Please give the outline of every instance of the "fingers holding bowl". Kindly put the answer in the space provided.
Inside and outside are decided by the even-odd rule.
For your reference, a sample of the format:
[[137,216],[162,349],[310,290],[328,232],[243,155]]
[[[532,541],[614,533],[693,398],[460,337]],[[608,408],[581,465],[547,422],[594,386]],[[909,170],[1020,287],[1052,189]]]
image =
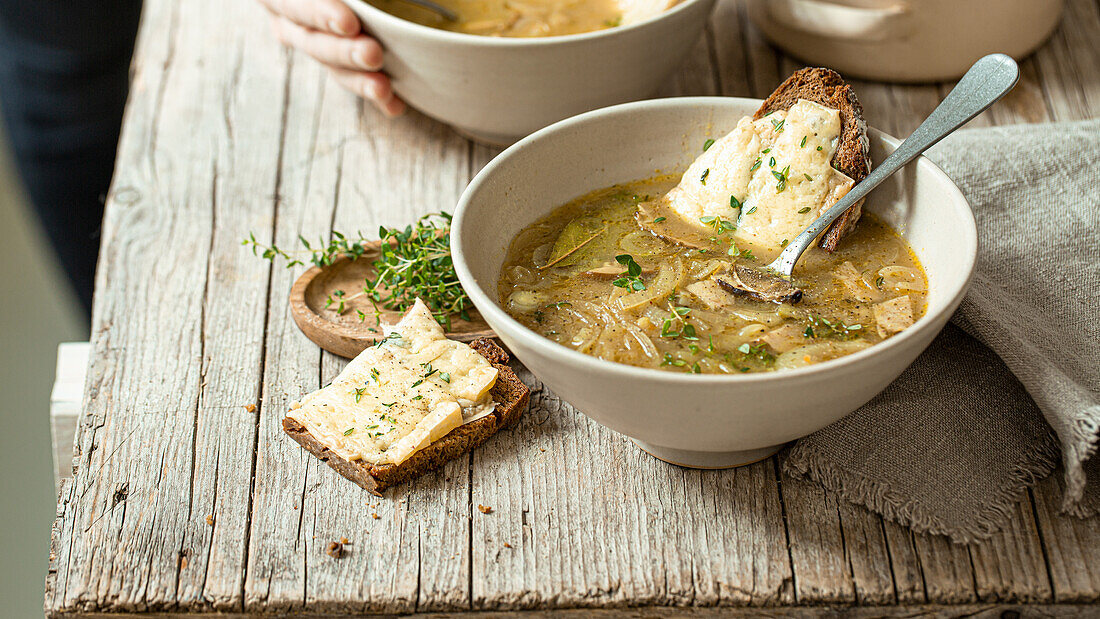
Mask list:
[[388,76],[375,72],[364,72],[333,68],[332,73],[335,80],[345,88],[357,95],[369,100],[383,113],[391,117],[399,115],[405,111],[406,107],[403,101],[397,98],[394,93]]
[[345,5],[337,0],[259,0],[275,17],[285,19],[303,27],[344,37],[351,37],[359,34],[361,30],[360,22],[356,15]]
[[323,64],[333,68],[362,71],[378,71],[382,68],[383,54],[380,44],[373,38],[363,35],[348,37],[334,36],[330,33],[305,27],[285,17],[275,16],[273,24],[274,35],[283,43],[304,52]]

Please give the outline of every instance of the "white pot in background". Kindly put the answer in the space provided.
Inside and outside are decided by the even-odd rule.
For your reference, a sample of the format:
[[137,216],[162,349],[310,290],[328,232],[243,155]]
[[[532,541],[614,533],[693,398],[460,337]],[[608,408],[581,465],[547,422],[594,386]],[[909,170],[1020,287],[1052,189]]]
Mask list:
[[772,42],[808,64],[833,68],[846,76],[894,82],[942,81],[958,78],[980,57],[993,52],[1005,53],[1018,59],[1030,53],[1048,38],[1060,21],[1065,0],[749,0],[749,16]]

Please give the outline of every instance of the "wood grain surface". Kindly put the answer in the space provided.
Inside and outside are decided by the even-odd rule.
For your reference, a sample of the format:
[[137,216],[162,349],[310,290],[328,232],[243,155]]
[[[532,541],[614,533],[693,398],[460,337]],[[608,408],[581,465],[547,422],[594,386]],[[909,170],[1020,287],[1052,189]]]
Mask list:
[[[347,482],[285,437],[278,427],[289,401],[331,380],[346,362],[315,347],[294,325],[287,299],[297,272],[258,260],[238,242],[251,231],[260,242],[293,245],[299,233],[315,239],[333,231],[402,225],[427,212],[451,208],[473,174],[499,151],[471,143],[417,112],[389,121],[335,85],[312,59],[280,48],[269,34],[264,12],[254,1],[147,0],[116,173],[107,205],[93,322],[91,364],[74,457],[74,479],[61,487],[44,605],[49,616],[85,616],[285,613],[304,616],[471,611],[486,617],[536,609],[576,609],[566,616],[706,617],[767,607],[767,615],[941,616],[1090,616],[1100,598],[1100,523],[1058,515],[1059,477],[1051,477],[1021,498],[1010,526],[982,544],[956,546],[937,536],[919,535],[781,472],[776,458],[727,472],[686,470],[657,461],[562,402],[523,368],[516,368],[533,390],[531,409],[517,428],[500,433],[477,451],[378,499]],[[1069,0],[1066,19],[1049,43],[1024,62],[1020,87],[974,122],[987,125],[1100,117],[1100,9],[1096,0]],[[765,96],[799,64],[771,48],[746,19],[742,1],[720,0],[708,29],[663,95]],[[952,85],[901,86],[854,82],[871,124],[897,136],[909,133]],[[329,541],[349,540],[347,555],[337,560],[324,552]]]

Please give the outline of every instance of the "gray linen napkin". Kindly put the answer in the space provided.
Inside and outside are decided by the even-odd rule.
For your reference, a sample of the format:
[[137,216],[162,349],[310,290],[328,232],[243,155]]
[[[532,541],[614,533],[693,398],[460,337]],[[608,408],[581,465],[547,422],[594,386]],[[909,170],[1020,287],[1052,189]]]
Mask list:
[[[784,461],[785,471],[817,481],[846,499],[917,530],[944,534],[961,543],[987,538],[1007,522],[1013,504],[1028,486],[1050,474],[1058,464],[1059,446],[1065,474],[1064,511],[1082,517],[1096,514],[1100,505],[1100,459],[1094,457],[1100,433],[1100,207],[1100,120],[1082,122],[960,130],[928,153],[963,189],[978,220],[980,255],[972,288],[948,327],[910,369],[878,397],[848,417],[796,443]],[[1087,486],[1087,469],[1096,470]]]

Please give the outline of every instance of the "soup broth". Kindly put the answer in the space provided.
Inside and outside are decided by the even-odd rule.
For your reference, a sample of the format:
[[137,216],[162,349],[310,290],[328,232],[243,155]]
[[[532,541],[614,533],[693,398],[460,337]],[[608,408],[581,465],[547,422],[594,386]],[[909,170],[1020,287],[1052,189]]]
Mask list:
[[431,27],[462,33],[488,36],[529,37],[557,36],[587,32],[617,26],[624,20],[624,10],[618,0],[434,0],[439,4],[455,12],[459,17],[458,21],[451,22],[426,9],[398,0],[368,0],[372,5],[401,18]]
[[885,223],[866,213],[855,230],[832,254],[815,247],[804,254],[795,270],[795,283],[805,292],[798,305],[768,303],[730,293],[710,278],[738,263],[757,268],[770,262],[778,253],[731,241],[731,223],[717,218],[708,248],[690,248],[665,240],[639,227],[634,217],[639,205],[670,190],[680,177],[664,176],[615,186],[580,197],[522,230],[511,244],[499,281],[500,301],[510,315],[535,332],[562,345],[602,359],[636,366],[683,372],[733,374],[790,369],[837,358],[874,345],[907,327],[924,313],[927,285],[925,275],[907,243]]

